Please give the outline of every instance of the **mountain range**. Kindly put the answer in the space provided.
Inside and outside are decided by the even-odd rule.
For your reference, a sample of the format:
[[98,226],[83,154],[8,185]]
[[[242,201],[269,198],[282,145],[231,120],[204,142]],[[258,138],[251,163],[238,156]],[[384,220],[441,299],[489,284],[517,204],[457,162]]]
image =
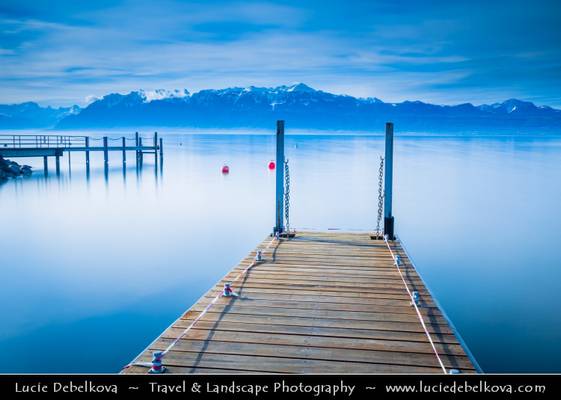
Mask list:
[[48,107],[42,107],[34,102],[25,102],[25,103],[5,105],[0,105],[0,129],[45,128],[54,127],[64,118],[73,114],[80,112],[80,107],[76,106],[56,108]]
[[421,131],[471,131],[508,130],[526,131],[531,130],[561,131],[561,111],[547,106],[537,106],[530,102],[512,99],[499,103],[478,106],[468,103],[456,105],[438,105],[415,101],[406,101],[398,103],[387,103],[375,98],[357,98],[346,95],[337,95],[312,88],[302,83],[272,88],[252,87],[202,90],[192,94],[186,90],[133,91],[127,94],[112,93],[94,101],[84,108],[77,107],[59,108],[43,107],[31,102],[14,105],[0,105],[0,129],[26,128],[89,129],[125,127],[137,128],[144,126],[214,128],[272,128],[276,119],[285,119],[289,128],[308,129],[349,130],[381,130],[386,121],[394,121],[398,130]]

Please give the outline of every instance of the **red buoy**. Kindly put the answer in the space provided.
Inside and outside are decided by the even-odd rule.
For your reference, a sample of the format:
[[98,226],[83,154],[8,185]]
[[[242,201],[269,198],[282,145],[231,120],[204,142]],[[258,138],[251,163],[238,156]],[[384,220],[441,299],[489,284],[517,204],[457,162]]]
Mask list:
[[274,161],[270,161],[268,165],[269,170],[274,170],[276,166],[276,165]]
[[229,172],[229,166],[225,165],[222,168],[222,173],[224,174],[228,174]]

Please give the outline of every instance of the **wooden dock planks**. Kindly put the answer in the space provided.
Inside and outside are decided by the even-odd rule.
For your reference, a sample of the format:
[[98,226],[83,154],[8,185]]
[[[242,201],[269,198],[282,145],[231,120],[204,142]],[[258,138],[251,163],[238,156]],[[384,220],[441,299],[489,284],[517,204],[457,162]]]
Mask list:
[[[170,373],[442,373],[441,369],[384,241],[371,239],[367,233],[324,232],[298,232],[295,238],[276,241],[263,253],[265,261],[257,264],[232,285],[239,298],[220,297],[184,336],[166,354],[163,361]],[[422,316],[438,352],[447,369],[458,369],[465,373],[476,372],[475,368],[443,315],[438,308],[398,242],[390,242],[394,252],[403,259],[402,271],[410,288],[420,293]],[[223,288],[224,283],[232,281],[251,264],[258,249],[247,256],[144,351],[135,362],[150,362],[153,351],[164,350],[194,321]],[[132,364],[124,373],[146,373],[149,368]],[[272,239],[268,238],[257,247],[263,250]]]

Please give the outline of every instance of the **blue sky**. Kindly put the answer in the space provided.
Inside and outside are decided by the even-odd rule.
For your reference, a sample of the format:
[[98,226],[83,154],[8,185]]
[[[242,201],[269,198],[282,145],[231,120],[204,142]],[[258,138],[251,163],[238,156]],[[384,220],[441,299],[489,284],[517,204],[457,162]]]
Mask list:
[[317,89],[363,97],[378,97],[385,101],[419,100],[445,104],[468,102],[491,103],[513,97],[561,108],[561,0],[383,1],[270,1],[266,2],[93,0],[87,1],[2,0],[0,4],[0,104],[33,100],[54,105],[86,104],[89,99],[113,92],[126,92],[137,89],[186,88],[192,92],[202,89],[235,86],[272,86],[303,82]]

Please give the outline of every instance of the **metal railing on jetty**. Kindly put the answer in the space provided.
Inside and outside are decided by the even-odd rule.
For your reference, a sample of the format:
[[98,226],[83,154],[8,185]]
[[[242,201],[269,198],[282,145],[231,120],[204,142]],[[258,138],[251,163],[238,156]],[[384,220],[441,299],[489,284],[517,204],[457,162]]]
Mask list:
[[85,154],[86,169],[89,173],[90,163],[90,152],[103,152],[104,165],[107,170],[109,162],[109,152],[121,152],[123,165],[127,164],[127,151],[134,151],[137,165],[142,163],[145,154],[153,154],[155,162],[163,159],[163,140],[156,131],[152,137],[141,137],[137,131],[133,137],[111,137],[107,136],[99,137],[76,135],[35,135],[31,134],[13,135],[0,135],[0,156],[12,158],[17,157],[44,157],[44,172],[48,175],[48,157],[55,157],[56,172],[60,175],[60,158],[67,152],[81,152]]
[[85,146],[87,136],[63,135],[0,135],[0,147],[5,148],[56,148],[83,147]]

